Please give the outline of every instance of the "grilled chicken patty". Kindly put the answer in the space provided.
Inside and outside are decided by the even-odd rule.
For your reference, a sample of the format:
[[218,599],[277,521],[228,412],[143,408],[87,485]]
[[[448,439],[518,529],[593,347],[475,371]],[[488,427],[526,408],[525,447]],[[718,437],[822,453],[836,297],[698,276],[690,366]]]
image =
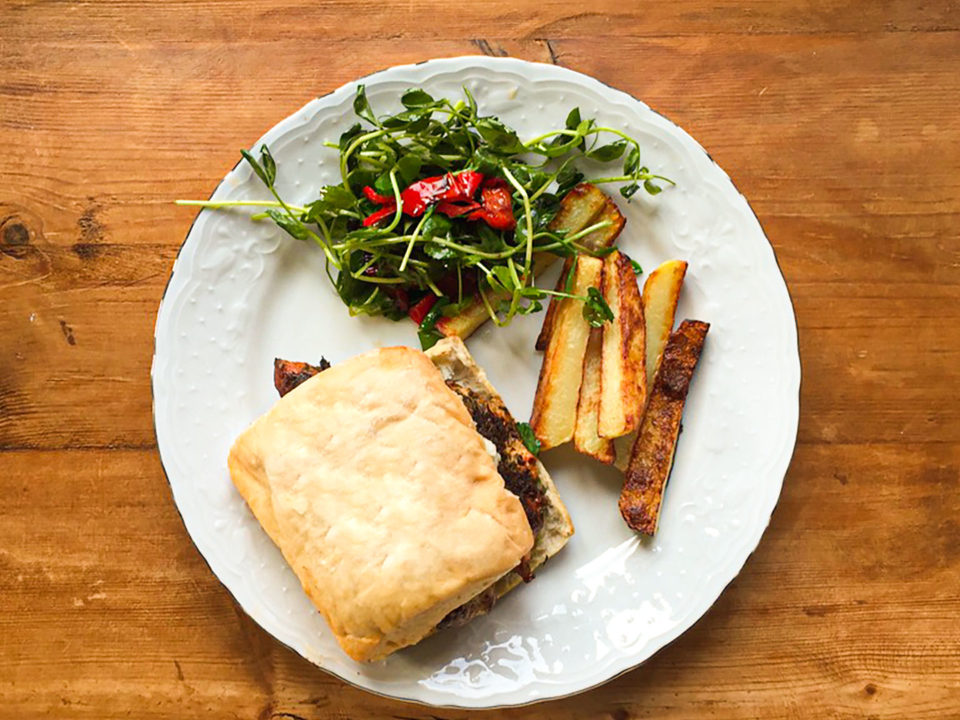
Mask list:
[[[461,399],[472,418],[480,435],[493,443],[499,456],[498,471],[504,480],[505,487],[520,500],[528,522],[535,537],[543,526],[544,490],[540,482],[536,459],[523,442],[514,420],[505,405],[497,399],[483,397],[472,390],[449,379],[447,384]],[[274,360],[274,384],[281,397],[309,378],[328,368],[330,364],[324,359],[316,366],[306,363],[278,359]],[[490,587],[448,614],[438,625],[438,629],[461,626],[477,616],[490,611],[497,599],[494,588]],[[526,583],[533,579],[527,557],[514,569]]]

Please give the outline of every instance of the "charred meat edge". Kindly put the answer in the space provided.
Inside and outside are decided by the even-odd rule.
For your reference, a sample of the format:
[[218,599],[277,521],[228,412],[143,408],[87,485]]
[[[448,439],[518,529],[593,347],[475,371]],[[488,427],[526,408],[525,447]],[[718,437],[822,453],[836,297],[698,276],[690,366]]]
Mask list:
[[319,365],[313,365],[303,362],[291,361],[278,358],[274,359],[274,385],[280,396],[282,397],[307,380],[322,371],[330,367],[330,363],[322,356]]

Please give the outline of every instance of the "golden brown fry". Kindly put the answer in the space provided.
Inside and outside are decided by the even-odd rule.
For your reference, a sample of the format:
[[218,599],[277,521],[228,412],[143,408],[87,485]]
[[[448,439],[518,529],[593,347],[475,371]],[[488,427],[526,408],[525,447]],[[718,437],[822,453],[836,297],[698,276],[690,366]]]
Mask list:
[[645,316],[646,334],[646,379],[648,387],[652,384],[664,347],[673,328],[677,304],[687,268],[687,262],[679,260],[672,260],[664,263],[651,273],[645,282],[642,297]]
[[605,203],[599,213],[590,220],[589,226],[604,221],[611,222],[607,227],[597,229],[580,239],[578,243],[587,248],[595,251],[609,247],[614,243],[621,233],[625,223],[625,218],[614,201],[609,196],[605,196]]
[[592,220],[604,209],[609,199],[606,194],[594,185],[587,183],[581,183],[570,190],[562,199],[557,213],[549,224],[549,229],[553,231],[563,230],[570,234],[577,232],[590,225]]
[[601,388],[600,383],[602,332],[601,328],[592,328],[583,360],[583,375],[576,415],[576,421],[574,433],[574,445],[577,451],[593,457],[601,462],[608,464],[614,462],[614,451],[613,442],[598,435],[597,428]]
[[[535,342],[535,349],[539,351],[544,351],[548,345],[550,334],[552,330],[558,306],[561,298],[554,296],[551,298],[544,316],[540,332]],[[573,258],[565,258],[560,275],[555,286],[555,291],[562,291],[567,277],[572,266]]]
[[[565,230],[568,234],[577,232],[593,224],[608,220],[612,225],[594,231],[577,242],[595,252],[609,247],[615,242],[622,230],[626,220],[612,199],[593,185],[582,183],[571,190],[561,201],[561,208],[550,224],[550,230]],[[553,297],[549,304],[534,347],[541,352],[546,348],[556,313],[559,298]],[[567,258],[554,290],[562,290],[571,264]]]
[[617,438],[632,432],[639,425],[646,394],[646,385],[644,368],[645,332],[642,303],[634,269],[628,257],[615,250],[604,260],[603,295],[614,314],[614,320],[603,325],[601,390],[598,429],[600,436],[606,438]]
[[[545,450],[572,440],[583,371],[583,360],[591,327],[583,316],[583,305],[580,300],[567,298],[559,304],[552,333],[543,359],[531,419],[531,426]],[[593,257],[580,255],[574,267],[573,295],[586,296],[590,287],[599,287],[603,261]]]
[[650,394],[649,402],[633,449],[619,501],[620,512],[630,528],[651,536],[656,532],[664,490],[671,471],[685,401],[691,379],[701,353],[709,323],[686,319],[675,332],[671,334],[664,350],[662,361]]
[[465,339],[491,317],[481,299],[477,298],[474,302],[466,307],[456,316],[439,318],[436,324],[436,330],[446,337],[455,336]]
[[[676,309],[687,267],[687,262],[674,260],[664,263],[651,273],[644,285],[642,300],[645,330],[645,371],[643,374],[648,393],[652,384],[664,346],[673,328]],[[630,457],[632,448],[636,440],[636,431],[615,439],[616,467],[625,473]]]

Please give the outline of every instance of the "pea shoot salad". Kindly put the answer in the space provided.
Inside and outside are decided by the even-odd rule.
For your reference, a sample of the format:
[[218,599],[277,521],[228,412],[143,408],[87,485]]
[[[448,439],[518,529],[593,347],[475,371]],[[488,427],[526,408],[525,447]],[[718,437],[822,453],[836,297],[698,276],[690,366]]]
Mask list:
[[563,126],[525,141],[496,117],[480,115],[473,95],[464,87],[462,100],[435,99],[422,89],[410,89],[400,97],[404,110],[394,115],[376,116],[361,84],[352,105],[359,120],[334,143],[325,143],[339,151],[340,184],[323,186],[317,199],[302,207],[286,202],[276,190],[277,166],[266,144],[259,147],[259,157],[243,149],[243,157],[273,196],[273,201],[177,201],[181,204],[220,209],[243,206],[263,207],[252,219],[270,219],[295,239],[316,243],[326,256],[326,273],[351,314],[381,315],[395,320],[408,316],[420,325],[421,342],[427,347],[439,337],[433,327],[441,316],[452,317],[479,298],[494,324],[505,325],[516,315],[537,312],[549,295],[581,299],[586,320],[597,327],[613,316],[599,291],[582,297],[571,295],[568,288],[553,290],[535,286],[534,254],[549,253],[566,258],[581,253],[600,255],[611,250],[594,251],[577,242],[610,222],[598,222],[572,234],[549,227],[564,195],[585,178],[574,164],[579,158],[604,163],[619,161],[619,173],[588,179],[592,183],[622,183],[620,194],[628,199],[641,188],[653,196],[671,181],[641,165],[639,142],[622,131],[582,118],[577,107],[570,111]]

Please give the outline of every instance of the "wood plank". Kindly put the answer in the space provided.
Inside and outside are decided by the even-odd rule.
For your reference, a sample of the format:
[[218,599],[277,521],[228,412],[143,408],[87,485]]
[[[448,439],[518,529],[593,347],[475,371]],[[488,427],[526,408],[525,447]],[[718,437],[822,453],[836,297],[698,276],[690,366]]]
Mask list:
[[[718,718],[810,716],[847,718],[944,717],[960,700],[960,644],[953,630],[960,606],[956,590],[960,576],[960,447],[943,445],[890,443],[868,446],[860,453],[845,445],[801,445],[768,533],[744,570],[703,621],[644,668],[583,696],[508,713],[517,718],[644,717],[686,718],[698,713]],[[274,641],[238,610],[190,543],[174,508],[155,454],[149,451],[86,450],[3,452],[0,479],[0,620],[3,629],[0,657],[0,717],[115,718],[134,706],[142,718],[202,718],[265,717],[281,712],[317,717],[495,718],[504,714],[428,709],[394,703],[342,685]]]
[[[619,46],[624,56],[643,58],[643,66],[625,73],[618,58],[606,59],[606,38],[578,38],[556,43],[561,61],[635,93],[694,133],[748,195],[765,223],[774,217],[803,218],[809,230],[829,234],[839,225],[860,231],[862,240],[878,236],[896,241],[889,249],[908,257],[911,239],[944,236],[957,209],[960,179],[953,170],[960,161],[960,116],[942,112],[941,98],[960,95],[960,32],[915,35],[808,37],[675,38],[656,40],[625,39]],[[135,68],[118,73],[131,59],[125,48],[38,44],[27,61],[11,50],[0,51],[0,73],[10,81],[0,88],[0,125],[9,144],[0,161],[0,174],[9,179],[3,213],[34,214],[44,235],[57,244],[172,244],[182,239],[194,213],[169,204],[176,196],[207,197],[220,178],[238,159],[238,149],[249,145],[272,124],[301,106],[308,98],[375,69],[376,44],[279,42],[270,46],[276,62],[264,68],[260,43],[245,43],[216,49],[146,44],[137,50]],[[464,42],[396,43],[394,60],[409,61],[470,50]],[[233,89],[252,77],[271,91],[256,103],[236,104]],[[285,82],[289,66],[327,66],[323,79],[296,84]],[[509,46],[513,55],[544,60],[543,48],[528,42]],[[57,67],[55,84],[50,78],[50,66],[67,49],[73,62]],[[794,147],[815,148],[815,163]],[[884,253],[886,246],[869,243],[866,252]],[[935,147],[939,157],[918,163]],[[878,172],[860,172],[866,165],[883,169]]]
[[[73,7],[65,13],[55,5],[18,0],[7,4],[3,20],[20,37],[48,37],[62,42],[84,38],[93,43],[124,44],[132,48],[142,41],[171,40],[182,43],[214,42],[226,45],[238,40],[267,42],[282,38],[311,43],[318,42],[318,29],[331,36],[390,42],[405,38],[430,39],[477,39],[475,51],[498,53],[496,43],[484,44],[483,37],[525,38],[600,35],[615,37],[708,34],[782,34],[848,32],[908,32],[960,29],[960,10],[950,0],[931,0],[918,12],[917,4],[908,0],[865,4],[826,0],[813,7],[804,3],[720,0],[707,5],[697,0],[632,5],[614,0],[596,0],[582,9],[559,0],[545,0],[534,5],[500,1],[477,4],[448,4],[419,0],[379,2],[375,14],[360,0],[306,5],[280,0],[252,4],[236,0],[214,3],[203,0],[185,1],[164,7],[148,2],[101,2]],[[182,22],[187,12],[191,22]]]

